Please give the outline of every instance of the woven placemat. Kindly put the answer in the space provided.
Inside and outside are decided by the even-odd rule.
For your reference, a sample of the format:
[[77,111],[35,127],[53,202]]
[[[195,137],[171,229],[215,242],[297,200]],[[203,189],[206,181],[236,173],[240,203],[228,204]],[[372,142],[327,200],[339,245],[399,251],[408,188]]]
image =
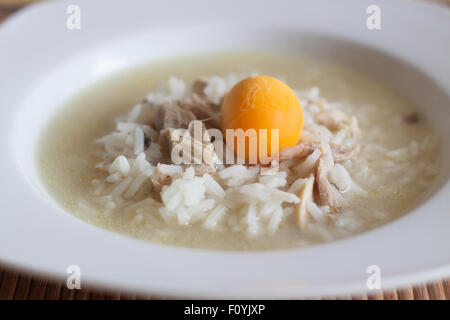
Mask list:
[[[82,288],[78,290],[69,290],[64,281],[59,281],[49,280],[38,277],[32,276],[9,269],[4,269],[0,274],[0,300],[11,299],[31,299],[35,300],[46,299],[58,300],[62,299],[67,300],[131,300],[142,299],[146,300],[167,299],[167,297],[148,295],[138,295],[127,292],[102,290],[89,288],[82,285]],[[350,296],[317,297],[313,299],[330,300],[450,300],[450,280],[446,280],[402,288],[402,289]]]
[[[100,300],[109,299],[116,300],[123,299],[128,300],[145,299],[149,300],[156,299],[165,299],[164,297],[148,296],[139,295],[117,291],[108,291],[83,287],[79,290],[71,290],[67,289],[65,282],[48,280],[22,273],[0,266],[0,300],[9,299],[50,299],[57,300],[61,299],[76,300]],[[413,300],[411,299],[424,300],[432,299],[441,300],[450,300],[450,280],[445,280],[408,287],[397,290],[379,292],[354,296],[347,296],[318,298],[316,299],[347,300]],[[13,13],[16,9],[0,9],[0,23],[9,15]]]

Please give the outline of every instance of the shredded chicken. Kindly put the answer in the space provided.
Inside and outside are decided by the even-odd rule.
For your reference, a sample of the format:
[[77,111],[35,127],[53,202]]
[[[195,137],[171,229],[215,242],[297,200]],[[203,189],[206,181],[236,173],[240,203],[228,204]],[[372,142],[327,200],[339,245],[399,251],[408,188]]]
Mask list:
[[159,165],[155,170],[154,174],[150,177],[153,187],[153,191],[160,193],[164,185],[170,185],[172,181],[172,177],[168,175],[161,172]]
[[325,127],[332,132],[336,132],[342,129],[347,130],[351,135],[356,136],[360,134],[360,130],[357,118],[354,116],[349,116],[340,110],[336,109],[329,109],[327,110],[322,110],[315,115],[315,121],[319,124]]
[[[281,161],[295,158],[299,158],[299,159],[308,157],[313,151],[319,147],[319,144],[314,144],[310,142],[300,142],[298,145],[291,147],[283,149],[279,154],[279,160]],[[334,162],[342,162],[348,160],[354,159],[359,153],[360,149],[359,145],[351,146],[347,146],[331,145],[332,154]]]
[[162,151],[166,153],[170,152],[170,151],[172,147],[172,134],[175,129],[171,128],[167,128],[160,131],[159,134],[158,144],[160,145]]
[[174,129],[179,128],[187,128],[190,122],[196,119],[195,115],[191,111],[180,108],[179,106],[173,103],[168,102],[160,105],[156,106],[156,113],[153,119],[153,125],[157,130],[161,130],[170,128]]
[[343,128],[345,125],[349,123],[350,119],[345,113],[337,109],[329,109],[327,110],[323,110],[317,113],[317,114],[315,118],[316,122],[325,126],[330,130],[333,131],[338,131],[338,130]]
[[[194,165],[197,173],[215,172],[214,164],[218,162],[218,158],[215,152],[213,145],[208,138],[206,130],[206,123],[211,127],[220,128],[218,121],[217,112],[214,111],[214,106],[199,95],[194,93],[189,97],[176,101],[168,102],[156,105],[145,100],[146,108],[151,116],[151,124],[159,133],[158,143],[162,151],[172,159],[178,155],[181,165],[185,164]],[[154,183],[158,188],[165,183],[167,179],[157,174],[158,179]],[[200,132],[193,132],[197,130]]]
[[214,146],[211,141],[211,137],[208,132],[204,122],[196,120],[197,121],[192,121],[189,125],[187,130],[189,131],[191,138],[196,144],[194,146],[200,147],[197,151],[194,147],[194,155],[196,150],[198,155],[201,151],[202,159],[201,163],[208,166],[212,166],[217,163],[219,159],[215,151]]
[[309,142],[301,142],[295,146],[281,150],[279,154],[279,161],[295,158],[305,158],[311,154],[314,150],[316,147],[313,143]]
[[195,93],[190,96],[180,101],[179,100],[179,105],[182,109],[187,110],[191,112],[195,115],[197,119],[202,120],[208,128],[220,128],[220,119],[219,114],[217,110],[217,106],[212,104],[208,102],[201,96]]
[[304,184],[301,188],[299,193],[300,201],[298,205],[297,206],[296,214],[297,222],[300,228],[302,228],[306,226],[307,220],[307,211],[306,206],[309,202],[313,201],[313,191],[314,183],[315,179],[313,174],[310,174],[306,179],[305,183]]
[[166,153],[171,151],[172,147],[172,143],[174,131],[175,130],[180,128],[185,129],[187,128],[190,122],[196,119],[195,115],[191,111],[180,108],[177,104],[173,103],[164,103],[159,105],[152,105],[148,106],[155,109],[156,111],[153,118],[152,124],[155,129],[159,131],[159,136],[158,143],[160,144],[162,151]]
[[332,153],[334,161],[337,162],[343,162],[345,161],[354,159],[359,153],[360,149],[359,144],[358,144],[354,146],[343,146],[335,145],[331,146]]
[[[172,161],[179,165],[193,165],[196,175],[201,176],[205,173],[212,173],[216,171],[214,164],[218,162],[218,157],[210,140],[205,127],[201,121],[193,120],[188,123],[187,128],[166,128],[160,131],[159,141],[162,149],[170,155]],[[165,174],[157,167],[151,179],[155,192],[161,192],[163,186],[170,184],[172,180],[171,176]]]
[[200,97],[204,97],[204,90],[207,86],[208,85],[208,81],[206,79],[200,78],[198,78],[193,82],[192,87],[192,92],[195,94],[199,95]]
[[321,145],[321,155],[317,166],[316,175],[316,180],[319,194],[319,198],[322,204],[326,204],[330,207],[331,211],[335,213],[339,211],[340,205],[336,189],[331,185],[328,179],[328,173],[334,164],[332,158],[331,154]]
[[312,153],[297,165],[293,168],[295,173],[300,177],[305,177],[315,170],[317,166],[318,161],[321,153],[318,147]]
[[317,144],[319,144],[323,141],[328,141],[332,138],[333,134],[332,133],[327,127],[313,123],[305,123],[303,130],[303,132],[301,138],[302,142],[309,142]]
[[196,172],[203,173],[216,171],[214,165],[220,161],[215,151],[214,146],[210,141],[211,140],[207,133],[206,128],[202,122],[197,120],[195,120],[190,122],[187,129],[173,129],[170,133],[170,138],[171,142],[169,150],[173,162],[179,160],[181,162],[175,164],[193,164],[196,168]]

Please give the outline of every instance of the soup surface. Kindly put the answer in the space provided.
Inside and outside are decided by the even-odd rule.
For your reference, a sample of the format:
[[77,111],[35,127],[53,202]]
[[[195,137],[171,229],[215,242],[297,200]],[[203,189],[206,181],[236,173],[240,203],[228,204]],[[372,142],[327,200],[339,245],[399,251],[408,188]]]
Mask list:
[[[118,74],[87,89],[72,99],[52,118],[41,137],[37,157],[42,179],[51,194],[63,208],[89,223],[127,235],[154,242],[189,247],[246,250],[296,247],[325,242],[353,235],[382,225],[410,211],[426,198],[438,172],[438,139],[418,108],[382,83],[347,67],[311,58],[284,54],[264,54],[244,53],[180,58],[146,65]],[[207,217],[191,218],[190,223],[181,223],[179,218],[172,221],[167,212],[160,210],[162,194],[155,194],[155,185],[144,185],[138,192],[123,196],[123,200],[115,201],[110,194],[122,180],[110,167],[105,169],[105,149],[98,139],[114,132],[117,118],[124,119],[133,107],[151,92],[156,92],[169,79],[175,77],[189,84],[199,77],[219,77],[240,79],[253,73],[269,75],[283,80],[297,93],[305,114],[305,128],[302,138],[306,144],[313,142],[315,132],[308,130],[308,118],[316,119],[319,112],[335,108],[357,122],[358,135],[348,137],[350,130],[334,130],[329,137],[334,144],[351,141],[357,144],[359,152],[356,156],[339,162],[339,170],[331,174],[337,176],[344,171],[352,180],[344,179],[343,187],[336,177],[328,176],[338,194],[341,205],[339,212],[331,212],[332,206],[307,204],[305,209],[309,217],[307,223],[298,223],[299,198],[282,203],[277,218],[273,212],[266,224],[252,228],[249,216],[253,213],[258,223],[263,223],[265,218],[258,215],[267,209],[260,200],[247,206],[231,204],[225,214],[220,213],[223,224],[205,226]],[[279,189],[298,196],[307,181],[304,162],[318,159],[289,159],[280,163],[281,173],[278,177],[285,183]],[[248,183],[265,184],[257,177],[251,177]],[[324,134],[333,131],[322,122]],[[152,200],[138,205],[150,195]],[[221,180],[222,188],[230,186]],[[157,163],[152,163],[151,170],[155,170]]]

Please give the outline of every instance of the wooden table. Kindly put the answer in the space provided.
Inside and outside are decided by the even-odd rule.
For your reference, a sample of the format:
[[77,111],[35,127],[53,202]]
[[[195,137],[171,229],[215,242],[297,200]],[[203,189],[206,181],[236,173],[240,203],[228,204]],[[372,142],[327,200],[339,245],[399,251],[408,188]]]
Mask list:
[[[121,299],[160,299],[164,297],[144,296],[116,291],[112,292],[82,286],[80,290],[68,290],[64,282],[60,281],[55,281],[33,276],[0,266],[0,299],[85,299],[112,299],[116,300]],[[400,290],[388,291],[367,295],[332,297],[326,297],[320,299],[330,299],[347,300],[351,299],[360,300],[365,300],[369,299],[380,300],[386,299],[390,300],[407,299],[433,299],[450,300],[450,280],[445,280],[411,287],[407,287]],[[0,9],[0,22],[15,11],[15,9]]]

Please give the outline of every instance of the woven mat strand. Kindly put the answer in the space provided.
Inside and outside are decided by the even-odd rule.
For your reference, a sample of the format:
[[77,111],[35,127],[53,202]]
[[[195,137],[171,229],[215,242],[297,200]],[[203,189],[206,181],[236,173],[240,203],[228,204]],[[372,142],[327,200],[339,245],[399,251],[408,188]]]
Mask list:
[[[107,292],[100,290],[85,288],[78,290],[70,290],[66,288],[65,283],[58,281],[49,281],[10,270],[0,268],[0,299],[69,299],[84,300],[91,299],[96,300],[111,299],[115,300],[124,299],[128,300],[143,299],[160,299],[164,297],[143,296],[132,294],[117,292]],[[374,293],[376,294],[353,296],[329,297],[321,299],[356,300],[410,300],[414,299],[425,300],[431,299],[450,300],[450,280],[446,280],[397,290]],[[0,9],[0,22],[15,11],[11,9]]]

